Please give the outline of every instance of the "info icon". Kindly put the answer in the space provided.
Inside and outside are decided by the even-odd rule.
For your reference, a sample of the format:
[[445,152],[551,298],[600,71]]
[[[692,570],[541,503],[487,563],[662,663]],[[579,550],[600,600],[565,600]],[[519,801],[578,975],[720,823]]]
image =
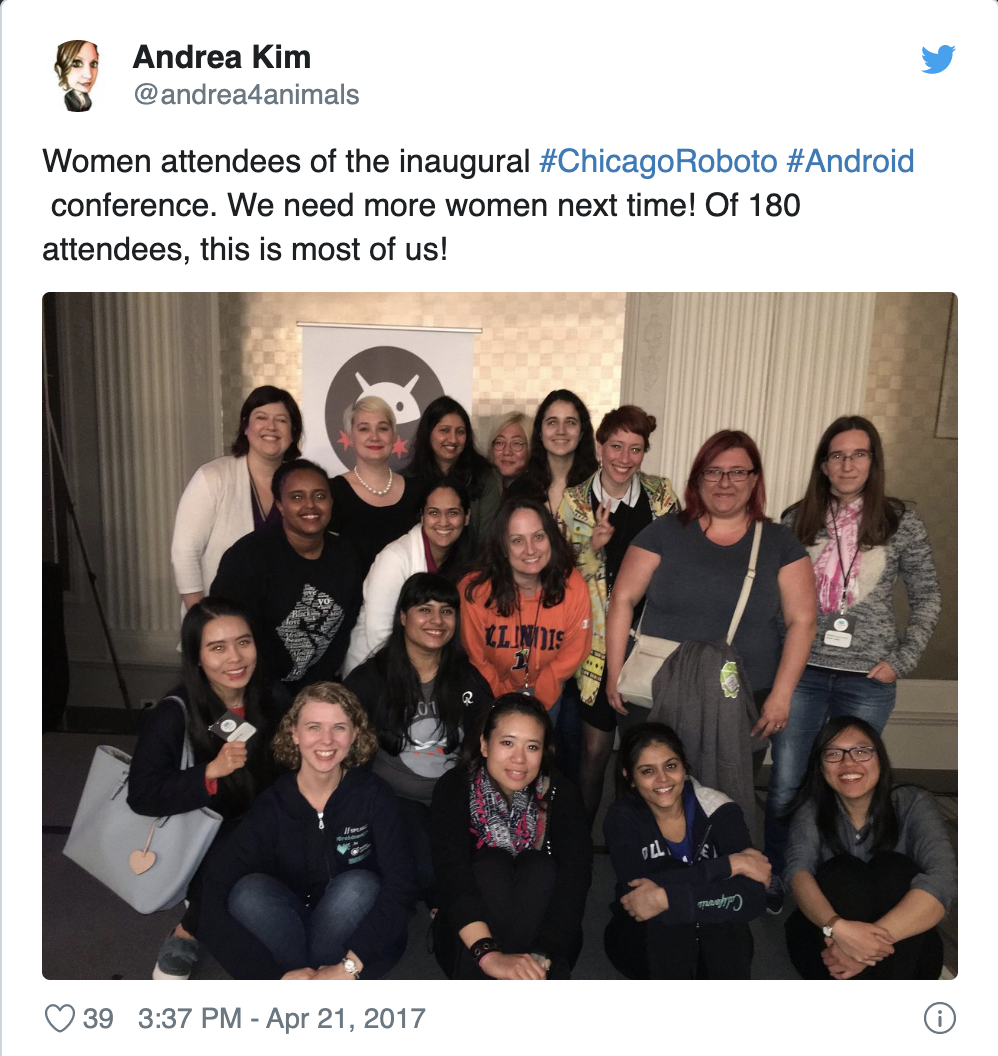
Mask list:
[[935,1002],[926,1009],[923,1019],[926,1026],[930,1031],[936,1034],[946,1034],[955,1026],[956,1018],[955,1011],[949,1004],[942,1002]]
[[355,466],[356,460],[348,432],[344,429],[344,411],[363,396],[375,396],[384,399],[395,415],[399,435],[388,463],[396,469],[408,462],[412,442],[423,408],[445,392],[436,374],[422,358],[410,351],[396,346],[374,346],[356,353],[337,371],[327,390],[324,418],[328,440],[338,459],[349,470]]

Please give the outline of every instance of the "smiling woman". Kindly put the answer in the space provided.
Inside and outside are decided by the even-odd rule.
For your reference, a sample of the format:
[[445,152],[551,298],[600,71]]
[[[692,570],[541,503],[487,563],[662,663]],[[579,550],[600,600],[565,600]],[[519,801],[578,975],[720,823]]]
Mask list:
[[465,732],[474,726],[493,698],[487,683],[466,658],[457,631],[460,601],[456,588],[439,574],[418,572],[406,580],[394,606],[388,641],[375,655],[351,672],[344,681],[363,703],[380,742],[373,768],[398,794],[415,855],[420,892],[430,909],[438,906],[429,850],[428,815],[430,801],[438,779],[453,766]]
[[592,849],[577,791],[551,768],[553,730],[547,714],[537,701],[519,693],[501,696],[487,713],[460,755],[459,765],[439,779],[433,797],[430,824],[434,870],[439,884],[440,910],[434,921],[435,954],[449,978],[539,980],[569,977],[582,943],[581,919],[591,878]]
[[74,40],[59,44],[54,70],[59,76],[59,85],[66,91],[65,100],[66,108],[72,112],[83,112],[89,110],[93,104],[88,95],[96,83],[98,72],[98,54],[96,45],[88,41]]
[[845,715],[831,719],[815,738],[800,793],[794,802],[784,877],[799,907],[786,923],[787,947],[797,972],[805,979],[938,979],[943,963],[943,945],[936,928],[956,897],[956,860],[942,819],[930,794],[913,786],[894,786],[890,760],[877,728],[862,719]]
[[277,761],[294,772],[285,774],[259,800],[212,871],[205,889],[211,919],[205,936],[216,958],[234,977],[345,980],[380,977],[396,963],[405,948],[407,923],[413,908],[412,864],[395,796],[366,766],[378,744],[358,699],[343,686],[324,681],[302,689],[282,721],[272,747]]
[[332,480],[334,514],[329,527],[351,542],[361,559],[360,575],[365,576],[379,552],[411,528],[418,516],[420,488],[391,469],[391,458],[396,457],[397,436],[395,415],[387,403],[378,396],[363,396],[346,410],[343,417],[344,429],[356,458],[354,468]]
[[693,780],[681,740],[669,726],[649,722],[630,728],[621,739],[616,798],[604,820],[604,833],[617,881],[613,915],[604,935],[608,958],[621,973],[631,979],[749,979],[753,948],[749,922],[763,911],[770,870],[767,859],[753,848],[742,812],[728,797]]
[[284,461],[298,458],[302,431],[302,417],[296,401],[287,391],[268,385],[255,388],[243,403],[230,454],[199,467],[179,500],[170,555],[184,610],[201,599],[215,577],[222,554],[240,537],[271,524],[279,524],[281,519],[270,485],[275,469]]
[[[466,531],[470,515],[470,502],[466,489],[456,480],[445,478],[438,484],[432,483],[425,489],[421,504],[420,522],[407,533],[384,548],[376,557],[365,579],[363,589],[364,600],[351,640],[344,666],[346,676],[386,642],[391,632],[397,601],[403,585],[410,576],[419,572],[438,572],[454,583],[463,572],[469,547]],[[408,485],[415,492],[415,481]]]

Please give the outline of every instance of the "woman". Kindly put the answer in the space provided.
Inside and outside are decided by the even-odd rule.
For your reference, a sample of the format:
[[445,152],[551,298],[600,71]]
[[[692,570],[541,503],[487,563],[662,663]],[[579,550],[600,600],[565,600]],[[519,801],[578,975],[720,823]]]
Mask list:
[[574,566],[572,553],[548,511],[532,499],[506,499],[493,523],[479,566],[461,580],[458,587],[464,600],[461,624],[462,641],[471,661],[486,678],[495,695],[516,692],[533,694],[556,720],[563,685],[589,653],[591,642],[591,612],[585,581]]
[[467,412],[460,403],[448,396],[441,396],[430,403],[421,416],[413,442],[412,453],[405,470],[407,476],[428,485],[445,477],[455,478],[465,486],[471,499],[471,516],[468,529],[472,547],[478,545],[485,536],[501,501],[502,483],[499,474],[476,449],[471,422]]
[[546,505],[552,516],[556,515],[566,488],[578,484],[592,476],[597,468],[591,419],[585,404],[571,390],[559,389],[549,393],[538,407],[533,424],[527,468],[509,490],[511,496],[532,498]]
[[587,583],[592,611],[593,640],[590,655],[576,674],[583,727],[579,785],[590,820],[595,819],[602,795],[605,770],[613,745],[617,714],[608,701],[604,679],[607,606],[626,550],[641,530],[655,519],[679,508],[669,479],[647,475],[639,471],[657,421],[637,406],[626,405],[605,414],[595,435],[600,469],[582,483],[565,490],[557,515],[576,554],[576,564]]
[[92,101],[89,94],[96,82],[98,74],[98,53],[96,45],[88,41],[74,40],[59,44],[57,51],[57,57],[54,68],[59,77],[59,85],[65,92],[65,107],[71,112],[86,112],[92,107]]
[[434,869],[439,887],[440,911],[435,919],[435,954],[450,979],[527,979],[568,978],[582,945],[582,914],[591,879],[592,849],[576,790],[551,768],[552,727],[548,715],[535,699],[515,692],[501,696],[486,714],[478,737],[468,743],[457,766],[438,780],[431,808],[431,833]]
[[490,439],[489,446],[489,458],[502,477],[504,496],[509,486],[522,474],[526,466],[529,454],[529,442],[524,424],[528,419],[523,412],[515,411],[504,416],[499,422]]
[[366,575],[378,554],[387,546],[411,529],[418,517],[418,487],[392,471],[389,462],[397,439],[396,420],[393,412],[385,401],[375,396],[364,396],[344,411],[344,429],[357,459],[354,468],[332,480],[333,515],[329,527],[351,542],[361,558],[360,576]]
[[460,604],[457,589],[441,575],[419,571],[405,581],[394,607],[390,636],[381,650],[346,677],[345,684],[363,704],[380,745],[372,768],[398,795],[415,856],[420,893],[431,910],[437,906],[430,855],[428,825],[430,801],[438,778],[454,765],[465,731],[475,728],[480,714],[494,699],[485,680],[466,658],[456,631]]
[[302,690],[281,722],[272,746],[278,762],[290,770],[261,796],[213,868],[207,882],[206,907],[211,912],[206,937],[213,954],[233,977],[344,980],[381,977],[402,957],[415,896],[411,857],[396,798],[387,786],[365,766],[377,750],[377,740],[356,696],[339,684],[321,681]]
[[[182,682],[149,713],[139,735],[129,775],[128,805],[137,813],[151,817],[168,816],[208,807],[226,818],[187,891],[188,906],[181,920],[161,948],[152,977],[158,980],[187,980],[199,956],[202,880],[207,865],[226,842],[236,823],[271,777],[266,751],[267,735],[261,698],[263,691],[256,646],[246,612],[241,606],[218,597],[205,597],[187,612],[181,630]],[[257,731],[247,740],[228,740],[210,728],[229,712],[242,717]],[[184,770],[185,744],[189,746],[193,764]]]
[[691,776],[682,743],[673,729],[661,723],[644,723],[628,730],[621,740],[617,777],[617,797],[604,819],[605,839],[616,877],[617,901],[612,905],[613,916],[604,936],[607,955],[619,972],[631,979],[749,979],[754,945],[748,923],[763,911],[771,870],[766,858],[753,848],[742,811],[726,795],[701,785]]
[[890,761],[877,728],[863,719],[845,715],[828,720],[814,743],[802,788],[794,804],[784,877],[799,908],[786,922],[787,948],[795,967],[804,979],[850,978],[937,979],[942,969],[943,949],[936,927],[956,897],[956,862],[943,821],[930,794],[913,786],[894,786]]
[[466,489],[458,482],[446,478],[439,485],[429,484],[422,505],[420,522],[407,533],[384,548],[376,558],[362,585],[364,600],[352,634],[344,668],[346,676],[385,643],[390,635],[402,585],[413,573],[426,572],[440,573],[453,582],[459,578],[466,562],[468,537],[465,533],[470,516],[470,500]]
[[[642,633],[677,641],[711,643],[725,639],[749,566],[756,523],[763,525],[755,578],[732,644],[761,713],[751,729],[751,736],[763,738],[786,728],[791,695],[805,663],[815,629],[815,607],[810,564],[802,546],[785,527],[769,523],[765,513],[765,485],[760,455],[754,441],[741,431],[724,430],[709,437],[695,457],[685,491],[685,509],[676,517],[660,517],[641,532],[627,550],[616,581],[607,621],[607,695],[612,707],[623,715],[628,713],[617,687],[636,605],[645,597]],[[724,752],[722,756],[706,737],[693,764],[705,779],[736,801],[748,817],[753,807],[751,745],[737,724],[747,715],[744,707],[733,707],[715,672],[709,679],[715,694],[703,705],[712,709],[706,721]],[[787,628],[781,636],[780,617]]]
[[[880,435],[871,421],[858,416],[840,417],[825,430],[817,448],[805,497],[782,517],[810,553],[819,611],[819,628],[791,702],[791,723],[772,743],[773,765],[767,797],[767,852],[772,852],[774,869],[782,869],[787,829],[783,816],[800,785],[814,739],[826,719],[844,715],[862,718],[882,733],[895,704],[897,679],[912,673],[936,627],[942,603],[930,544],[922,520],[909,505],[885,495],[885,466]],[[904,636],[899,636],[893,605],[894,587],[900,577],[907,592],[909,614]]]
[[275,469],[283,462],[299,458],[303,422],[297,403],[287,391],[266,384],[253,390],[241,406],[239,425],[229,454],[199,467],[184,492],[177,510],[171,553],[177,587],[186,610],[201,599],[214,581],[222,554],[241,537],[282,520],[270,486]]

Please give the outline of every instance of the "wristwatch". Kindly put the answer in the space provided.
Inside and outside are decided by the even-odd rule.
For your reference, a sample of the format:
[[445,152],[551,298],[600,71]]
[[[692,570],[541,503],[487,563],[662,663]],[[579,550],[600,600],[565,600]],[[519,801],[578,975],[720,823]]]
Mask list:
[[821,928],[824,936],[829,939],[833,938],[833,927],[836,922],[843,918],[839,915],[835,915]]
[[355,979],[360,979],[361,971],[356,961],[349,957],[344,957],[341,963],[345,972],[352,976]]

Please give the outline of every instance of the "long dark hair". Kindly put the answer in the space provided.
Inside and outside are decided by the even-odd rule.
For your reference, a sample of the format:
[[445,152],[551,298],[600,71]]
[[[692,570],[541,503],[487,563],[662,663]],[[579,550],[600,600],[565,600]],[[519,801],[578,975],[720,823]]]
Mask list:
[[579,484],[593,476],[598,467],[595,449],[595,438],[590,414],[584,402],[572,391],[564,389],[550,391],[539,406],[534,418],[529,444],[530,456],[520,480],[524,493],[542,501],[546,500],[552,477],[547,450],[543,447],[542,433],[543,421],[551,405],[559,401],[571,403],[576,409],[581,427],[580,439],[575,451],[566,482],[569,487]]
[[[371,720],[381,746],[389,755],[397,756],[408,742],[409,728],[423,702],[418,675],[408,655],[402,616],[410,609],[431,601],[450,606],[459,614],[460,600],[456,587],[441,575],[423,572],[410,576],[403,585],[395,610],[391,632],[387,642],[373,657],[373,662],[384,683],[380,697],[369,709]],[[462,694],[465,679],[463,669],[468,663],[460,638],[459,619],[453,637],[440,651],[437,672],[434,682],[434,694],[439,722],[447,736],[446,748],[449,754],[458,748],[465,709]]]
[[[221,597],[206,596],[188,610],[181,625],[181,658],[182,689],[186,702],[186,729],[196,762],[211,761],[217,754],[222,742],[208,730],[228,709],[214,691],[200,664],[200,654],[205,627],[213,620],[227,616],[242,619],[253,633],[253,626],[249,614],[242,605]],[[245,717],[259,731],[248,743],[248,750],[256,757],[266,741],[266,723],[262,710],[264,687],[261,657],[258,650],[257,664],[243,695]],[[254,782],[248,767],[244,767],[218,780],[218,790],[227,808],[220,811],[228,816],[235,810],[248,807],[255,793]]]
[[509,559],[507,536],[512,515],[519,510],[529,510],[537,514],[548,538],[551,548],[551,559],[540,573],[540,583],[543,594],[543,608],[552,608],[562,603],[565,596],[566,582],[574,567],[574,552],[561,533],[547,508],[532,498],[513,497],[504,501],[490,527],[479,562],[465,589],[466,600],[472,601],[475,590],[485,584],[489,584],[489,593],[484,605],[494,605],[499,616],[508,617],[515,611],[517,599],[516,587]]
[[817,827],[822,838],[836,853],[849,853],[837,833],[837,822],[841,811],[837,795],[828,783],[824,775],[821,752],[839,735],[848,728],[856,728],[875,750],[880,769],[880,777],[875,785],[868,813],[870,829],[868,848],[870,853],[894,849],[898,838],[898,823],[891,796],[893,785],[892,766],[884,743],[879,733],[866,721],[857,717],[845,715],[834,717],[827,722],[817,736],[812,747],[804,780],[787,813],[792,814],[807,802],[815,803]]
[[446,415],[455,414],[461,418],[466,431],[466,441],[463,451],[451,468],[448,475],[462,482],[473,501],[481,496],[491,475],[497,472],[484,456],[477,451],[471,419],[464,407],[451,397],[444,395],[432,401],[423,411],[412,444],[412,451],[405,468],[406,475],[425,480],[440,480],[443,476],[437,463],[430,441],[432,431]]
[[540,775],[550,775],[554,760],[554,732],[552,722],[544,706],[535,697],[522,693],[508,693],[497,698],[491,708],[483,714],[472,734],[467,738],[459,756],[458,765],[471,773],[485,762],[480,748],[482,739],[487,741],[501,719],[510,714],[521,714],[534,718],[541,724],[543,731],[543,744]]
[[872,422],[858,415],[838,417],[823,433],[816,450],[805,495],[794,507],[794,533],[805,546],[813,546],[819,533],[824,529],[827,510],[833,498],[829,479],[823,469],[832,440],[841,433],[852,430],[864,431],[869,437],[870,462],[869,474],[862,493],[863,507],[858,530],[858,541],[862,550],[886,544],[896,532],[905,508],[904,501],[885,495],[885,473],[883,449],[879,433]]
[[687,482],[684,497],[684,508],[678,515],[680,521],[685,527],[704,514],[706,509],[700,494],[701,475],[718,456],[729,450],[742,447],[748,455],[755,475],[755,482],[747,504],[747,512],[751,520],[767,522],[771,519],[765,515],[766,490],[761,457],[758,447],[750,436],[741,430],[721,430],[706,440],[694,459]]
[[[465,525],[459,537],[451,546],[442,565],[438,566],[438,573],[455,585],[463,576],[467,570],[471,560],[472,542],[469,528]],[[421,519],[432,494],[439,489],[450,489],[457,495],[461,509],[466,514],[470,513],[471,505],[468,490],[460,480],[449,475],[436,480],[424,481],[420,494],[419,507]]]
[[271,385],[264,385],[256,388],[247,396],[240,410],[239,423],[230,451],[233,456],[240,457],[245,456],[249,450],[249,443],[245,433],[252,412],[262,406],[274,403],[282,403],[288,412],[291,430],[291,443],[283,457],[283,461],[290,461],[298,458],[301,454],[300,443],[303,431],[303,419],[297,403],[291,394],[285,390]]
[[680,737],[672,727],[660,722],[645,722],[630,728],[622,735],[615,776],[615,792],[617,797],[628,796],[635,798],[640,798],[634,787],[633,780],[633,773],[642,752],[651,745],[662,744],[669,748],[682,764],[687,776],[692,776],[689,763]]

